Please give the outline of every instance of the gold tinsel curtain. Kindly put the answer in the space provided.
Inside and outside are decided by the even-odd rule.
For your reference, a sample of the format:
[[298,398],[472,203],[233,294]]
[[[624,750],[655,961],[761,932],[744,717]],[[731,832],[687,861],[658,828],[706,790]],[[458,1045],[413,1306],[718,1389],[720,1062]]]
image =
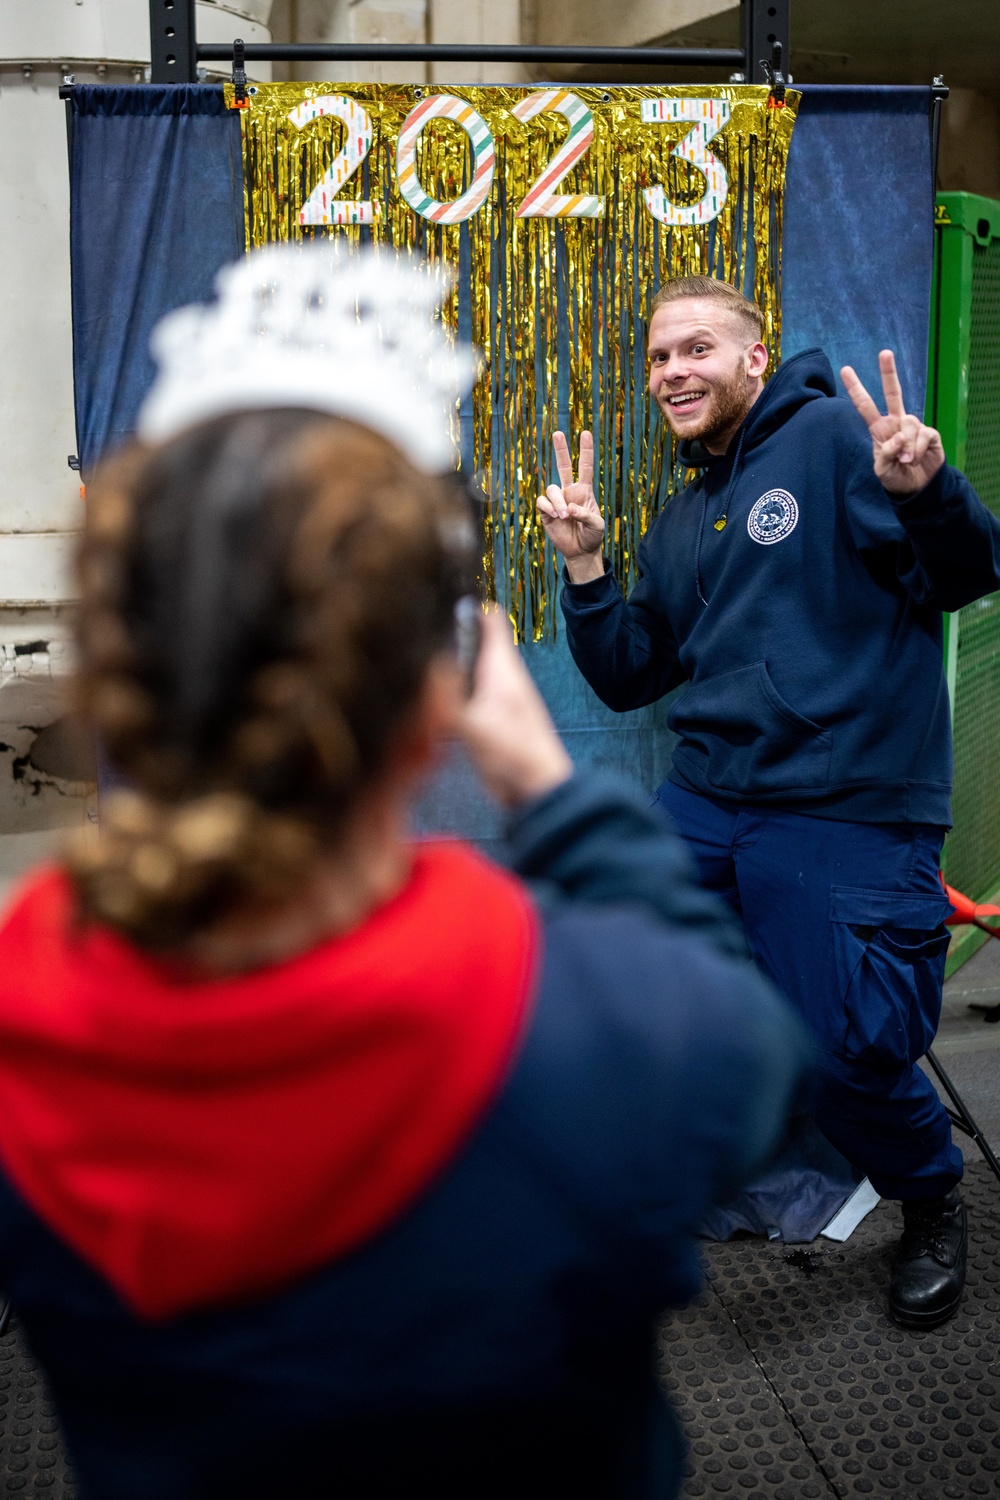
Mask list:
[[[782,207],[786,160],[799,95],[789,90],[784,108],[772,108],[766,87],[464,88],[322,83],[260,85],[242,116],[248,246],[325,234],[359,243],[374,238],[447,262],[457,275],[446,317],[460,336],[477,344],[487,360],[484,378],[458,417],[462,455],[491,502],[485,574],[522,637],[538,639],[554,631],[555,559],[535,516],[535,498],[554,477],[550,436],[561,427],[575,447],[582,429],[593,428],[598,448],[597,489],[608,523],[608,551],[625,589],[634,581],[636,546],[660,507],[680,481],[667,433],[646,399],[645,322],[652,293],[668,275],[706,273],[738,285],[762,306],[775,359],[780,348]],[[546,207],[536,183],[560,152],[573,156],[574,147],[584,153],[548,191],[566,196],[543,217],[517,216],[520,205]],[[483,123],[492,137],[495,173],[480,206],[459,224],[424,217],[487,183],[490,145]],[[416,139],[397,167],[397,146],[403,121],[422,103],[429,117]],[[467,123],[432,114],[436,93],[454,98]],[[370,223],[304,224],[334,215],[370,218]],[[541,94],[551,94],[546,112],[535,112]]]

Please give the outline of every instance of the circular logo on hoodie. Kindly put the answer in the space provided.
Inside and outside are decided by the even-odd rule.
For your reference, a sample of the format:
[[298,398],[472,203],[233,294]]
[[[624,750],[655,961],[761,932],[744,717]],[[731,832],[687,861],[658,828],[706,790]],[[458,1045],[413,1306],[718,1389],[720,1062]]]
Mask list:
[[790,493],[782,489],[772,489],[763,494],[755,503],[750,512],[747,525],[750,538],[762,545],[768,545],[782,541],[795,529],[800,514],[796,500]]

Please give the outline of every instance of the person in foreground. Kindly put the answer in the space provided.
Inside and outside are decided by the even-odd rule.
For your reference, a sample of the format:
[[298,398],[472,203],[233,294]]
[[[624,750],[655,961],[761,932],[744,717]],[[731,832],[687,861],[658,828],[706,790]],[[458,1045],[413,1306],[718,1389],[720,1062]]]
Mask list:
[[[284,250],[252,256],[225,276],[218,308],[177,315],[156,341],[162,367],[135,444],[92,480],[81,568],[79,689],[126,790],[106,799],[99,828],[21,890],[0,931],[0,1280],[50,1381],[84,1500],[178,1500],[206,1496],[669,1497],[677,1494],[683,1443],[656,1381],[655,1316],[693,1296],[700,1279],[694,1231],[702,1211],[754,1172],[779,1135],[808,1050],[795,1016],[753,969],[725,906],[695,885],[681,843],[622,786],[575,772],[498,613],[486,616],[470,697],[467,629],[455,632],[479,564],[469,498],[447,477],[446,405],[459,395],[455,359],[424,306],[431,277],[387,263]],[[485,787],[510,808],[510,873],[458,842],[413,841],[408,806],[443,740],[462,738]]]
[[560,479],[537,503],[547,534],[566,560],[562,601],[571,653],[593,689],[613,710],[633,709],[688,683],[669,713],[679,738],[670,775],[656,796],[695,854],[702,879],[739,913],[757,965],[793,1000],[820,1049],[820,1078],[812,1107],[822,1131],[884,1197],[902,1200],[904,1229],[890,1278],[889,1311],[902,1326],[933,1328],[957,1311],[965,1280],[967,1229],[958,1186],[964,1170],[944,1106],[917,1063],[933,1040],[940,1013],[950,907],[939,880],[939,855],[950,819],[951,735],[940,617],[1000,587],[1000,527],[961,474],[946,464],[939,435],[906,411],[891,351],[879,356],[887,413],[883,416],[850,367],[841,372],[851,402],[836,397],[833,371],[821,350],[789,358],[764,385],[768,357],[759,309],[727,284],[695,276],[668,282],[654,299],[648,345],[650,393],[678,440],[680,462],[702,472],[665,507],[640,546],[638,584],[626,602],[602,556],[604,524],[592,485],[592,439],[585,433],[575,479],[564,436],[556,438]]

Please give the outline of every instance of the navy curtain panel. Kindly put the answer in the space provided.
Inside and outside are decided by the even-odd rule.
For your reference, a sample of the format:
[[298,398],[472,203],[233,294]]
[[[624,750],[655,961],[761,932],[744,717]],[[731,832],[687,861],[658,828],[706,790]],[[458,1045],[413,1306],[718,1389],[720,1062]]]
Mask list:
[[934,194],[930,128],[931,92],[925,87],[869,87],[811,86],[804,88],[788,157],[783,238],[783,354],[787,357],[813,345],[825,349],[838,375],[842,364],[852,364],[873,395],[882,396],[876,355],[886,346],[895,350],[908,411],[924,412],[933,245]]
[[140,86],[90,86],[74,88],[72,100],[71,163],[71,252],[77,447],[85,478],[96,459],[132,434],[138,409],[155,371],[147,346],[151,329],[164,313],[189,302],[208,300],[217,269],[244,252],[243,184],[239,116],[225,108],[222,86]]
[[[78,449],[86,474],[96,458],[128,437],[154,370],[146,347],[152,326],[168,309],[208,297],[217,268],[244,252],[239,116],[225,109],[221,86],[141,86],[75,88],[71,201],[74,337]],[[877,391],[877,351],[895,347],[910,409],[922,411],[929,313],[933,208],[929,121],[930,92],[927,88],[806,87],[789,155],[784,224],[784,354],[815,345],[825,348],[836,368],[849,361]],[[606,709],[582,681],[561,639],[523,649],[576,763],[618,771],[650,792],[667,774],[673,740],[667,725],[668,702],[621,716]],[[495,845],[500,820],[457,751],[430,788],[421,809],[420,825]]]

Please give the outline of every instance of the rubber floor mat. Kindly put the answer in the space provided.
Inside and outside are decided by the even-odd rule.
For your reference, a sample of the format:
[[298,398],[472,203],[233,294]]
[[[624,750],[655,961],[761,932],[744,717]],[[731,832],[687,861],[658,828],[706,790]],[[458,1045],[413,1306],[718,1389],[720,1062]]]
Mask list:
[[[683,1497],[754,1494],[774,1500],[826,1500],[830,1497],[906,1495],[906,1500],[965,1500],[1000,1494],[1000,1186],[981,1162],[968,1166],[964,1190],[970,1213],[970,1263],[967,1295],[960,1314],[933,1334],[916,1335],[897,1330],[883,1311],[889,1265],[900,1226],[898,1205],[882,1203],[843,1246],[821,1241],[805,1251],[752,1239],[706,1246],[709,1283],[698,1303],[664,1321],[661,1343],[664,1377],[685,1425],[691,1452]],[[74,1490],[43,1379],[20,1338],[15,1322],[0,1343],[0,1494],[72,1500]]]
[[969,1279],[963,1307],[952,1321],[928,1335],[896,1329],[884,1310],[890,1261],[901,1226],[898,1204],[880,1204],[843,1246],[818,1240],[808,1251],[756,1240],[706,1246],[710,1282],[697,1307],[668,1319],[663,1329],[664,1374],[688,1433],[691,1450],[685,1497],[754,1493],[785,1500],[904,1493],[908,1500],[959,1500],[1000,1494],[1000,1186],[983,1162],[968,1166],[963,1190],[970,1215]]

